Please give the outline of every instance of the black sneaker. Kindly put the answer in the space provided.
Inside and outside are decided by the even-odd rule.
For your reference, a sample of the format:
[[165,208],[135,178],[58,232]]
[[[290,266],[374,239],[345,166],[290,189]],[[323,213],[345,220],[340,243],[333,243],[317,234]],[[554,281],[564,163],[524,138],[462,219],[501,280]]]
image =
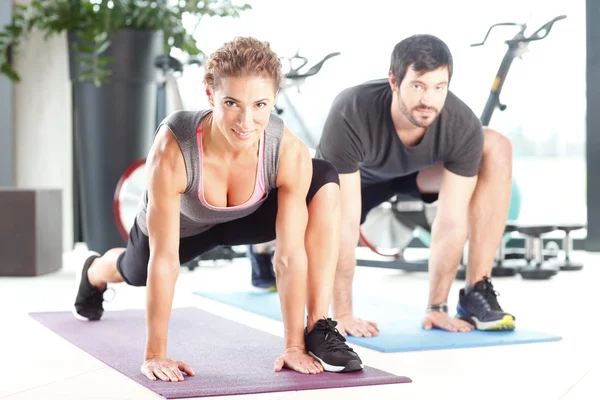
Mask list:
[[461,289],[459,293],[459,301],[457,307],[457,317],[466,321],[474,325],[476,329],[489,331],[498,330],[515,330],[515,317],[503,311],[497,300],[498,292],[494,291],[491,281],[487,276],[481,281],[477,282],[470,290],[466,289]]
[[325,371],[332,372],[348,372],[357,371],[363,369],[363,365],[359,356],[345,343],[346,339],[336,328],[337,322],[329,318],[318,320],[310,334],[305,327],[305,345],[308,353],[322,364]]
[[251,276],[252,290],[259,293],[270,292],[277,292],[276,279],[273,267],[272,258],[273,254],[271,252],[263,253],[257,253],[253,251],[252,245],[249,245],[246,254],[250,261],[252,274]]
[[106,286],[103,290],[98,289],[90,284],[87,275],[88,270],[94,259],[98,258],[100,254],[94,253],[92,255],[88,256],[84,263],[82,268],[77,270],[76,277],[77,289],[75,303],[72,311],[75,318],[86,321],[93,320],[98,320],[102,317],[104,309],[103,310],[104,292],[107,290]]

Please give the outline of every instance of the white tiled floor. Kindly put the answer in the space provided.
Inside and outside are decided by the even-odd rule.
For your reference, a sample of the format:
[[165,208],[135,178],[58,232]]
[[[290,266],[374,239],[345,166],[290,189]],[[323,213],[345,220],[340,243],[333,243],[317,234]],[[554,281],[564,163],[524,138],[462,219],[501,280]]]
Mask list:
[[[559,342],[452,350],[386,354],[355,346],[366,364],[393,373],[410,377],[414,383],[329,390],[289,392],[218,398],[277,399],[408,399],[562,399],[567,400],[600,399],[600,349],[597,332],[598,312],[596,296],[600,274],[600,255],[580,254],[586,260],[586,268],[579,272],[564,272],[548,281],[525,281],[518,277],[493,280],[503,307],[517,316],[518,327],[559,334],[565,338]],[[71,255],[67,253],[63,270],[57,273],[35,278],[0,278],[0,398],[14,400],[47,399],[151,399],[160,397],[52,333],[28,317],[27,312],[38,311],[68,310],[72,303],[74,272]],[[173,306],[196,306],[274,334],[281,335],[281,323],[191,295],[192,290],[211,290],[245,288],[249,283],[249,264],[244,258],[231,263],[209,263],[192,272],[182,269]],[[409,274],[398,271],[363,267],[357,269],[355,290],[392,298],[400,297],[408,305],[423,306],[427,296],[427,275],[420,273]],[[115,300],[105,305],[106,309],[144,308],[144,289],[118,284]],[[450,295],[451,304],[455,304],[462,282],[455,282]]]

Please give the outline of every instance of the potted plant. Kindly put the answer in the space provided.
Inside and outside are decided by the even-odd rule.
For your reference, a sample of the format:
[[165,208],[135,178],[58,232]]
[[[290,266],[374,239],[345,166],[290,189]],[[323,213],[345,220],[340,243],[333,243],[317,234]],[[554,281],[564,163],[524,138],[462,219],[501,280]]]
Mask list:
[[[101,252],[123,244],[113,220],[112,206],[114,190],[120,177],[131,163],[147,154],[155,131],[156,93],[156,76],[155,59],[162,54],[169,54],[173,48],[188,56],[200,56],[204,54],[197,44],[195,33],[203,17],[239,17],[242,12],[251,8],[248,4],[234,5],[232,0],[32,0],[27,4],[15,4],[12,23],[0,29],[0,72],[16,83],[21,79],[11,65],[11,58],[32,30],[40,31],[47,37],[65,32],[69,48],[69,72],[73,90],[73,120],[75,203],[81,209],[74,219],[80,222],[83,239],[91,249]],[[184,20],[195,29],[185,29]]]

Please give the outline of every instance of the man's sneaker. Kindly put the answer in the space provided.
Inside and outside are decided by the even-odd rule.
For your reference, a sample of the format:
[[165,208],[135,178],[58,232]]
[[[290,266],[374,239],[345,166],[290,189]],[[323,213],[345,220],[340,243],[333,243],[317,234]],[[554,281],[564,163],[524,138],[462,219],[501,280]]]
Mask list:
[[346,372],[357,371],[363,369],[363,365],[359,356],[346,343],[345,337],[341,335],[336,328],[337,322],[328,317],[327,319],[319,319],[310,333],[305,327],[305,345],[308,353],[322,364],[325,371],[332,372]]
[[459,300],[457,308],[457,317],[474,325],[476,329],[489,331],[496,330],[515,330],[515,317],[503,311],[497,300],[498,292],[494,291],[491,281],[487,276],[483,280],[478,282],[470,288],[461,289],[459,293]]
[[247,256],[251,263],[252,271],[251,280],[253,292],[258,293],[276,292],[277,291],[275,274],[273,268],[272,258],[273,254],[271,252],[265,253],[258,253],[254,252],[251,245],[249,245],[247,251]]
[[103,297],[106,287],[102,290],[98,289],[90,284],[87,276],[88,270],[94,259],[98,258],[100,254],[93,253],[87,257],[82,268],[78,268],[76,274],[76,282],[77,286],[76,291],[76,296],[74,306],[72,311],[75,318],[86,321],[91,320],[99,320],[102,316],[104,310],[103,307]]

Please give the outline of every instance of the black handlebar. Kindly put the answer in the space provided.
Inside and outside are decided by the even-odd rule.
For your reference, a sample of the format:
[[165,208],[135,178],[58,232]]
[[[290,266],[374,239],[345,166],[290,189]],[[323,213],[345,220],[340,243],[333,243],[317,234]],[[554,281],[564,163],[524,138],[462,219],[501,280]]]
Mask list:
[[[529,42],[544,39],[548,35],[551,30],[554,23],[558,21],[566,18],[566,15],[561,15],[556,17],[542,26],[527,38],[519,41],[525,42]],[[513,40],[508,41],[509,44],[514,41],[517,42],[520,40]]]
[[519,32],[511,39],[506,41],[506,44],[511,45],[517,45],[521,43],[527,43],[533,41],[544,39],[549,33],[552,28],[553,24],[558,21],[566,18],[566,15],[560,15],[549,21],[543,25],[541,27],[528,37],[523,36],[527,26],[525,23],[522,24],[510,22],[498,23],[491,26],[488,30],[482,42],[473,44],[471,44],[471,47],[479,46],[484,45],[491,31],[494,27],[501,26],[519,26],[520,28]]
[[334,52],[328,54],[321,60],[304,72],[299,72],[308,62],[307,58],[299,55],[298,53],[292,57],[287,59],[291,61],[297,59],[302,61],[301,65],[290,69],[285,75],[286,78],[292,80],[299,80],[304,79],[308,77],[316,75],[320,70],[325,62],[329,59],[333,57],[337,56],[341,54],[340,52]]
[[188,59],[186,63],[184,63],[178,59],[168,54],[160,54],[155,58],[154,63],[155,68],[162,70],[165,74],[170,73],[179,72],[179,73],[183,72],[185,65],[195,65],[193,64],[202,65],[204,60],[197,56],[193,56]]
[[488,30],[482,42],[478,43],[471,44],[471,47],[481,46],[484,45],[490,33],[494,27],[501,26],[521,26],[521,34],[525,29],[525,25],[511,22],[506,22],[502,23],[497,23],[492,25]]
[[502,111],[506,109],[506,105],[501,103],[499,96],[513,60],[527,51],[527,43],[538,40],[544,39],[549,33],[554,23],[567,17],[562,14],[543,25],[527,38],[524,34],[527,27],[526,24],[506,23],[495,24],[489,29],[483,42],[471,45],[472,46],[479,46],[484,44],[490,32],[496,26],[505,25],[519,26],[520,30],[512,39],[504,41],[508,47],[497,72],[491,88],[489,96],[480,119],[483,126],[488,126],[496,107]]

